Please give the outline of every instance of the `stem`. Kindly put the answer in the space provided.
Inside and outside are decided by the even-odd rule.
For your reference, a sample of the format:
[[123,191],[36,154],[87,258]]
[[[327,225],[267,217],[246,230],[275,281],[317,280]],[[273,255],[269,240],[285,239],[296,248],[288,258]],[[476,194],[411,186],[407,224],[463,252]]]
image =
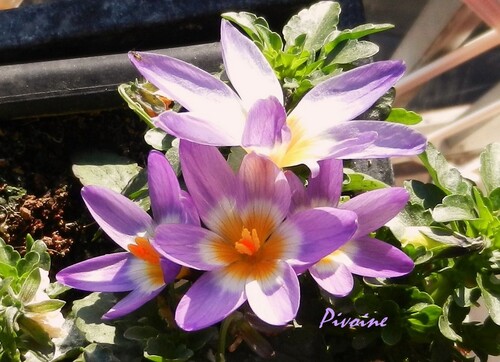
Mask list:
[[219,339],[219,343],[218,352],[216,357],[216,361],[219,362],[225,362],[225,353],[226,347],[227,333],[229,329],[230,324],[232,323],[236,316],[236,314],[234,313],[230,315],[222,322],[220,330]]

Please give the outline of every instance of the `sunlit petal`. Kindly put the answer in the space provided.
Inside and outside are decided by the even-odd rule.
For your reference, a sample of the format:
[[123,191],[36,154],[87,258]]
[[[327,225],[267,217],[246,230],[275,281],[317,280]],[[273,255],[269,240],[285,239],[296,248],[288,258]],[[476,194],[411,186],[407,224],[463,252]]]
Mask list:
[[154,289],[147,289],[139,288],[134,290],[122,299],[110,309],[107,313],[103,315],[102,319],[106,320],[118,318],[130,313],[143,305],[154,298],[163,290],[164,286]]
[[221,25],[221,37],[222,53],[226,71],[231,82],[243,101],[247,109],[258,100],[270,96],[275,96],[282,105],[283,103],[283,95],[280,84],[270,65],[256,45],[248,38],[242,34],[230,23],[226,20],[222,20]]
[[338,203],[342,189],[343,175],[343,164],[341,160],[331,159],[327,160],[319,161],[319,172],[316,177],[309,179],[306,192],[309,199],[313,207],[325,206],[336,207]]
[[212,325],[222,320],[244,303],[246,299],[244,292],[245,283],[246,279],[237,277],[224,269],[204,273],[192,286],[186,293],[180,301],[177,307],[175,318],[178,325],[183,329],[189,331],[202,329]]
[[245,289],[250,306],[256,315],[265,322],[274,325],[284,325],[295,317],[300,303],[299,281],[293,269],[287,263],[277,261],[270,267],[264,267],[261,273],[261,269],[254,270],[253,277],[247,284]]
[[83,198],[90,212],[99,225],[117,244],[126,250],[128,244],[133,243],[137,235],[153,231],[153,220],[146,212],[128,198],[111,190],[96,186],[85,186],[81,192]]
[[337,263],[327,257],[325,259],[320,261],[309,269],[310,274],[322,289],[335,296],[342,297],[347,295],[352,291],[354,284],[354,280],[352,274],[345,265]]

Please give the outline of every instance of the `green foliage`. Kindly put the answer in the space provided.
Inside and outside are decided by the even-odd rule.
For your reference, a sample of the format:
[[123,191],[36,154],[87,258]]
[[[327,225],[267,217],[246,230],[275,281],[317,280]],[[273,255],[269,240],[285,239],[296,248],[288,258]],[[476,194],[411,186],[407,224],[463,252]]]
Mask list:
[[[52,331],[44,324],[56,321],[53,313],[58,313],[65,303],[60,300],[50,299],[44,290],[48,283],[47,271],[50,267],[50,258],[45,245],[41,240],[34,241],[29,235],[26,239],[26,254],[22,257],[12,246],[8,245],[0,238],[0,339],[0,361],[21,361],[24,355],[28,352],[38,356],[43,360],[47,360],[54,353],[54,346],[51,340]],[[63,326],[54,326],[55,329]]]

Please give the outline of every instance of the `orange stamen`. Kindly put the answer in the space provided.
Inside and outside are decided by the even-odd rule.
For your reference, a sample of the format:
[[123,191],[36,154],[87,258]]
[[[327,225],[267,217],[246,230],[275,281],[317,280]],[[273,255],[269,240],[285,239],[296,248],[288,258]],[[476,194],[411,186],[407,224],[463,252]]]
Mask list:
[[260,241],[256,230],[253,228],[251,233],[247,228],[243,228],[241,236],[242,236],[240,240],[235,243],[235,248],[239,253],[248,255],[250,256],[255,254],[259,250],[260,246]]
[[160,264],[160,254],[152,247],[147,238],[141,237],[137,237],[135,240],[136,244],[132,244],[128,245],[128,248],[131,253],[138,258],[143,260],[152,264]]

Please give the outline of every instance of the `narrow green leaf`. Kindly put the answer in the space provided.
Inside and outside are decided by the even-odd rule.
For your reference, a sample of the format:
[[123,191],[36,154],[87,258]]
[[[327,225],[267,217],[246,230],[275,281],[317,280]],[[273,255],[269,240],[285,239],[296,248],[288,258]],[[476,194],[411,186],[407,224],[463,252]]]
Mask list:
[[492,143],[487,146],[480,156],[481,167],[480,168],[480,172],[482,180],[488,194],[492,194],[492,191],[500,187],[500,143]]
[[307,34],[303,48],[311,52],[315,52],[321,48],[330,33],[335,30],[338,23],[340,11],[340,6],[338,3],[329,1],[322,1],[313,5],[309,8],[301,11],[292,17],[284,27],[282,32],[286,43],[285,48],[293,46],[300,35]]
[[407,110],[402,108],[392,108],[391,112],[385,121],[407,125],[416,125],[422,121],[422,117],[418,114],[412,111]]
[[29,275],[24,282],[18,295],[18,298],[25,304],[32,300],[36,293],[40,285],[41,281],[41,276],[38,268],[33,270]]
[[389,186],[383,182],[376,179],[368,175],[362,173],[358,173],[348,168],[344,168],[344,171],[349,179],[343,183],[343,192],[352,191],[369,191],[377,189],[385,188]]
[[24,309],[28,312],[37,313],[46,313],[59,310],[60,309],[65,305],[65,302],[61,300],[54,299],[51,299],[40,302],[26,305]]

